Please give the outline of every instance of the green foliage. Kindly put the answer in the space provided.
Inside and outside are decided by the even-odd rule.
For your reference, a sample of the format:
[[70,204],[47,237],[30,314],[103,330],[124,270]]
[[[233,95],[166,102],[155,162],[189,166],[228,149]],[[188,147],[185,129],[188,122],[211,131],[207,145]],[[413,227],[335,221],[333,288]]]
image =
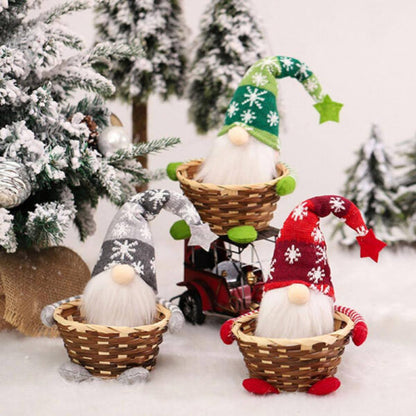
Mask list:
[[121,56],[113,59],[107,74],[116,87],[118,96],[127,101],[136,100],[146,102],[151,94],[156,93],[165,99],[172,95],[182,96],[184,90],[186,61],[185,40],[186,29],[183,21],[181,3],[177,0],[120,0],[116,2],[112,0],[102,0],[96,4],[98,40],[102,42],[120,42],[131,45],[140,45],[144,53],[135,57]]
[[[81,39],[69,31],[59,22],[59,18],[70,12],[86,9],[87,5],[84,1],[65,2],[48,11],[36,14],[32,9],[36,1],[21,1],[17,0],[1,6],[0,21],[0,178],[8,172],[1,166],[4,161],[12,160],[27,172],[31,193],[28,198],[12,208],[0,207],[0,246],[12,253],[19,247],[41,247],[60,244],[73,223],[77,226],[82,241],[96,230],[92,212],[102,197],[107,197],[117,205],[123,204],[129,196],[135,194],[135,187],[148,181],[153,176],[136,161],[136,157],[167,148],[179,142],[177,138],[162,139],[142,145],[119,150],[112,157],[104,157],[90,145],[92,132],[89,127],[89,120],[96,122],[98,134],[109,124],[109,112],[102,97],[114,94],[114,85],[94,68],[106,69],[114,58],[132,59],[132,55],[140,52],[136,46],[124,45],[119,42],[96,45],[92,50],[86,50]],[[26,15],[31,8],[31,17]],[[82,97],[76,100],[79,95],[81,89]]]
[[408,231],[408,242],[416,242],[416,139],[414,138],[403,143],[400,153],[402,157],[402,165],[398,167],[402,171],[399,181],[399,187],[396,201],[402,210],[404,214]]
[[[357,162],[347,170],[347,178],[342,195],[351,200],[361,211],[368,227],[373,229],[378,238],[391,243],[403,241],[405,237],[400,227],[404,218],[403,213],[395,201],[398,187],[393,174],[393,165],[381,140],[377,127],[373,125],[369,139],[362,146],[357,153]],[[343,224],[337,223],[334,233],[341,232],[342,238],[346,238]],[[350,245],[349,239],[343,241]]]
[[198,37],[196,49],[191,65],[191,70],[189,81],[188,96],[190,100],[189,117],[196,127],[199,133],[206,133],[211,129],[219,127],[223,121],[229,103],[246,70],[258,60],[264,56],[265,42],[251,4],[249,0],[214,0],[209,3],[200,25],[200,33]]

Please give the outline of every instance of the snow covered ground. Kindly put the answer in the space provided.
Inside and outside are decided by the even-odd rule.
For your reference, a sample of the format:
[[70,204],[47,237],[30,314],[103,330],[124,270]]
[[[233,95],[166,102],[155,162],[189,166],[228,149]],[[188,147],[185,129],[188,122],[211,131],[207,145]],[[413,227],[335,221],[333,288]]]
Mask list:
[[[56,370],[67,358],[61,339],[26,338],[15,332],[0,332],[0,416],[88,415],[181,415],[304,415],[410,415],[416,406],[416,312],[415,291],[416,250],[382,251],[379,264],[360,258],[357,250],[348,251],[330,242],[329,257],[338,304],[356,308],[367,320],[370,332],[368,340],[362,347],[347,346],[338,373],[342,386],[335,394],[322,398],[296,393],[270,397],[256,397],[244,392],[240,382],[248,375],[237,345],[223,346],[218,334],[222,319],[210,318],[200,327],[186,325],[180,335],[166,335],[161,347],[157,365],[147,384],[123,387],[114,381],[95,380],[89,383],[70,384],[60,378]],[[280,226],[289,212],[298,202],[315,195],[339,192],[345,179],[344,171],[354,160],[353,152],[368,136],[372,122],[378,122],[388,145],[392,146],[414,135],[414,106],[408,105],[416,94],[413,71],[414,54],[409,54],[409,42],[416,34],[414,19],[416,3],[406,0],[393,2],[376,0],[343,2],[324,1],[278,2],[272,0],[253,1],[265,23],[271,53],[299,57],[312,66],[325,89],[334,99],[345,103],[340,124],[317,125],[318,116],[305,92],[294,82],[281,82],[286,130],[282,129],[282,158],[298,172],[298,187],[294,194],[280,200],[273,226]],[[162,153],[151,160],[151,167],[163,167],[169,162],[205,156],[215,132],[207,138],[197,136],[186,120],[187,103],[173,100],[166,104],[152,97],[149,125],[150,138],[179,135],[184,143],[169,153]],[[156,247],[158,284],[162,296],[171,297],[181,292],[176,285],[182,278],[182,244],[169,238],[168,229],[176,219],[171,214],[163,213],[151,224]],[[91,268],[94,264],[105,232],[115,210],[104,200],[97,211],[98,232],[84,244],[79,243],[74,231],[64,244],[79,252]],[[87,12],[68,21],[71,27],[92,41],[93,27],[91,13]],[[193,31],[207,2],[185,0],[186,20]],[[114,103],[112,108],[130,129],[128,106]],[[178,190],[177,183],[163,181],[155,186]],[[332,230],[327,227],[323,231],[328,237]],[[270,258],[271,252],[263,255]]]

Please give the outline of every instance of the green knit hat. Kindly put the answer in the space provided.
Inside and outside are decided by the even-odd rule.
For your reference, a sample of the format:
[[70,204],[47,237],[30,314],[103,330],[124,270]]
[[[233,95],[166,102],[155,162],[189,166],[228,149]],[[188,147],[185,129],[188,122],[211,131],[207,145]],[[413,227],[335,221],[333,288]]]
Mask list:
[[339,121],[339,112],[343,105],[331,100],[329,96],[322,93],[322,88],[317,78],[305,64],[294,58],[281,56],[263,58],[258,61],[247,71],[235,92],[227,110],[224,125],[218,134],[220,136],[228,132],[232,127],[241,126],[251,135],[272,148],[279,150],[279,118],[276,101],[278,89],[276,79],[290,76],[301,82],[307,91],[317,103],[314,106],[320,114],[320,123],[327,121]]

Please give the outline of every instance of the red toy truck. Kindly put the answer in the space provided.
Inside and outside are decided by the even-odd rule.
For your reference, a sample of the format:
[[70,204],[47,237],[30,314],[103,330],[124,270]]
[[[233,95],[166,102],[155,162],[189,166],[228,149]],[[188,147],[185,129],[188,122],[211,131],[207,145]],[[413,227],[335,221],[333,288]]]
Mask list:
[[247,244],[239,244],[231,241],[226,236],[222,236],[212,243],[208,253],[199,247],[188,246],[188,240],[185,240],[184,273],[184,281],[179,283],[178,286],[184,286],[188,289],[182,294],[171,299],[179,298],[179,305],[186,319],[193,324],[202,324],[205,319],[205,313],[218,314],[228,317],[235,317],[257,308],[261,300],[265,278],[261,262],[255,246],[260,241],[273,243],[272,251],[280,230],[270,227],[263,231],[259,232],[256,240]]

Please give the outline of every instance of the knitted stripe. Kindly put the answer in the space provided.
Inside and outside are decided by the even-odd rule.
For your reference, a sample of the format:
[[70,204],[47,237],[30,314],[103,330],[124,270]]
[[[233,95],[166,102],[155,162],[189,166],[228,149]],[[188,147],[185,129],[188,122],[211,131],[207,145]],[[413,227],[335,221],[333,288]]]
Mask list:
[[357,312],[351,308],[335,305],[334,307],[335,311],[342,313],[349,317],[354,323],[355,325],[360,322],[366,323],[363,317]]

